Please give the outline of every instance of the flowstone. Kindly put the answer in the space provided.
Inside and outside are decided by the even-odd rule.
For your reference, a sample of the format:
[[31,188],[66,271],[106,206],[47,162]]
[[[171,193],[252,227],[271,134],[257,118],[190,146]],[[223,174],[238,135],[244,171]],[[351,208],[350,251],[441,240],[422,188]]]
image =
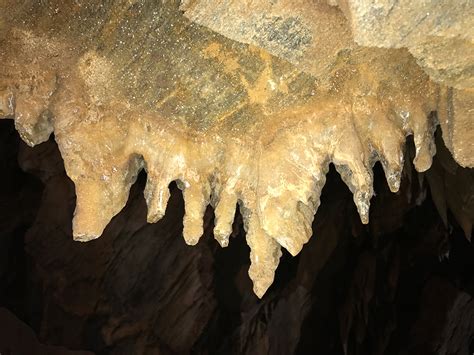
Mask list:
[[[295,256],[312,235],[311,227],[330,162],[334,164],[353,194],[362,222],[368,224],[370,200],[373,194],[372,167],[378,160],[382,163],[391,191],[398,191],[404,159],[404,145],[407,135],[413,134],[416,148],[415,167],[420,172],[429,169],[435,150],[433,134],[440,116],[448,128],[447,144],[461,164],[473,166],[472,140],[459,137],[473,132],[470,108],[455,101],[462,95],[431,80],[407,49],[362,48],[353,40],[348,22],[339,8],[322,3],[305,12],[311,2],[283,2],[269,13],[267,1],[258,2],[258,13],[233,3],[240,11],[216,5],[213,14],[197,10],[200,2],[133,0],[109,2],[77,0],[17,3],[10,0],[0,0],[0,116],[13,119],[22,138],[31,146],[43,142],[54,132],[68,174],[75,184],[77,201],[73,222],[73,235],[76,240],[87,241],[99,237],[110,220],[125,206],[130,188],[141,168],[147,171],[146,198],[149,222],[156,222],[164,215],[169,194],[168,185],[175,180],[183,191],[185,210],[183,236],[187,244],[196,245],[203,232],[203,216],[208,204],[215,208],[214,236],[222,247],[227,246],[236,208],[241,210],[251,252],[250,274],[256,294],[261,298],[272,282],[283,247]],[[219,33],[207,22],[219,20]],[[453,101],[458,109],[450,110]],[[253,40],[245,41],[250,32]]]

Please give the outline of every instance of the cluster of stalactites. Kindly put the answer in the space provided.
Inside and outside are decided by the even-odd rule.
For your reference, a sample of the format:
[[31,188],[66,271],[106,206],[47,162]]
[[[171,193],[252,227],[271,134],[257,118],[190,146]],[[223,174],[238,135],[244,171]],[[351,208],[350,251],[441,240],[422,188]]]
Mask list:
[[[215,209],[214,236],[222,247],[227,247],[237,206],[242,214],[251,252],[250,276],[253,280],[255,293],[261,297],[271,284],[281,255],[281,246],[295,256],[312,235],[312,222],[317,209],[329,164],[332,162],[354,195],[354,200],[363,223],[368,223],[370,200],[373,194],[372,181],[372,168],[377,159],[382,164],[391,190],[395,192],[399,188],[404,159],[403,151],[406,135],[413,133],[416,147],[415,166],[419,172],[428,169],[435,151],[433,132],[437,123],[436,116],[419,108],[371,116],[361,115],[353,112],[344,114],[329,103],[325,108],[302,114],[296,123],[273,133],[272,139],[245,135],[239,138],[223,135],[197,137],[193,139],[162,129],[152,121],[142,118],[128,125],[125,142],[118,132],[108,132],[110,139],[120,141],[120,153],[107,156],[100,152],[107,146],[107,137],[96,134],[114,125],[106,119],[69,135],[59,133],[56,138],[65,161],[66,169],[76,185],[77,203],[73,225],[74,239],[86,241],[99,237],[108,223],[126,204],[129,190],[140,170],[145,167],[148,179],[144,193],[148,209],[148,222],[154,223],[164,216],[169,195],[169,184],[175,180],[183,191],[185,209],[183,237],[188,245],[195,245],[203,233],[203,217],[208,204]],[[11,102],[10,94],[2,96],[7,103]]]
[[[73,222],[73,235],[76,240],[85,241],[99,237],[109,222],[126,204],[130,188],[141,169],[146,169],[148,179],[144,193],[148,208],[148,222],[156,222],[165,214],[171,182],[176,181],[183,192],[185,209],[183,237],[188,244],[195,245],[203,233],[203,216],[208,205],[215,208],[214,236],[222,246],[227,246],[237,205],[243,217],[251,262],[249,274],[254,283],[254,291],[260,298],[272,283],[283,247],[295,256],[312,235],[312,222],[318,207],[329,164],[333,163],[352,193],[363,223],[368,223],[370,200],[373,194],[373,166],[377,160],[382,163],[391,191],[398,191],[404,160],[404,146],[407,135],[413,135],[416,148],[415,167],[419,172],[428,169],[435,151],[433,133],[438,122],[435,111],[447,106],[445,97],[438,97],[438,89],[403,51],[383,52],[362,49],[348,58],[339,58],[323,90],[307,75],[253,47],[211,52],[217,48],[232,47],[224,38],[217,39],[206,32],[193,45],[198,46],[208,39],[201,51],[184,51],[180,54],[194,56],[174,63],[181,65],[170,78],[159,76],[144,105],[122,90],[122,82],[115,76],[122,66],[114,64],[115,56],[93,51],[76,53],[58,40],[35,36],[25,31],[12,31],[7,50],[0,52],[0,117],[12,118],[22,138],[31,146],[45,141],[53,130],[68,174],[75,184],[77,201]],[[216,94],[219,104],[209,108],[210,122],[204,129],[196,129],[192,117],[176,118],[174,112],[200,112],[208,109],[187,93],[193,93],[199,98]],[[221,80],[218,86],[204,86],[194,76],[194,64],[198,59],[211,78],[228,76],[229,80]],[[155,93],[163,89],[159,78],[175,85],[162,100],[155,102]],[[125,73],[138,82],[146,81],[146,74],[140,66]],[[174,58],[174,53],[165,46],[162,51]],[[166,106],[167,99],[176,104]]]
[[[378,107],[374,107],[371,116],[356,111],[349,112],[337,108],[337,103],[328,101],[323,106],[300,113],[286,122],[280,119],[280,129],[271,128],[272,122],[256,131],[238,137],[227,134],[201,134],[193,137],[162,128],[156,120],[141,118],[127,125],[124,136],[112,131],[115,120],[106,118],[79,131],[56,135],[69,175],[76,185],[77,203],[73,224],[74,239],[86,241],[99,237],[110,220],[125,206],[130,188],[140,170],[144,168],[147,173],[147,183],[144,193],[148,209],[148,222],[154,223],[164,216],[169,195],[169,184],[176,180],[183,193],[185,208],[183,237],[188,245],[195,245],[203,233],[203,217],[208,204],[215,209],[214,236],[223,248],[228,245],[237,206],[243,217],[247,241],[251,251],[251,266],[249,272],[256,293],[260,298],[272,283],[281,253],[281,246],[296,256],[312,235],[312,222],[320,202],[320,197],[329,165],[333,163],[354,196],[354,201],[363,223],[368,223],[370,200],[373,194],[372,168],[376,161],[380,161],[384,169],[390,189],[395,192],[399,189],[404,160],[404,146],[407,135],[413,134],[416,148],[415,166],[418,171],[429,169],[435,151],[433,133],[437,123],[436,117],[428,108],[410,107],[405,111],[388,110],[383,115]],[[115,153],[106,155],[101,151],[105,146]],[[94,143],[102,139],[101,145],[94,147]]]

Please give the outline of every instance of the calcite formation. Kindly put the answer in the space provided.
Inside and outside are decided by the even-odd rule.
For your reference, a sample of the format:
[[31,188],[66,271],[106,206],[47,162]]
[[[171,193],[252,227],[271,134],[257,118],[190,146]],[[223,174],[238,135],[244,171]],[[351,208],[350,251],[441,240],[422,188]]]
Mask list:
[[[0,117],[13,119],[22,138],[31,146],[46,141],[53,131],[68,174],[76,186],[77,203],[73,221],[74,240],[86,241],[99,237],[110,220],[125,206],[130,189],[140,170],[146,169],[147,181],[144,193],[148,208],[148,222],[156,222],[165,214],[170,183],[176,181],[183,192],[185,210],[183,235],[187,244],[196,245],[203,232],[203,216],[208,204],[215,209],[214,236],[221,246],[227,246],[237,206],[243,216],[251,258],[249,274],[260,298],[271,284],[283,247],[295,256],[312,235],[311,227],[329,164],[333,163],[352,193],[363,224],[368,223],[370,200],[373,194],[372,167],[378,160],[383,166],[390,189],[395,192],[399,188],[404,159],[404,146],[407,135],[413,135],[416,148],[415,167],[420,172],[429,169],[435,150],[433,132],[440,121],[447,146],[461,165],[474,167],[472,109],[472,70],[463,68],[455,81],[446,81],[419,65],[411,44],[362,40],[354,10],[361,1],[334,3],[303,1],[181,1],[121,0],[107,2],[73,0],[25,1],[0,0]],[[459,55],[471,69],[472,39],[466,33],[466,47]],[[461,17],[460,28],[472,29],[472,17]]]

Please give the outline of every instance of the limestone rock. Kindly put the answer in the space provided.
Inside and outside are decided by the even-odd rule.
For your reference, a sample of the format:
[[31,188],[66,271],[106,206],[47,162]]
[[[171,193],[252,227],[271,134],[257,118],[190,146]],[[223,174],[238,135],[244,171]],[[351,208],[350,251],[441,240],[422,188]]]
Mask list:
[[451,152],[458,163],[463,166],[470,167],[474,166],[474,89],[469,89],[461,90],[450,88],[443,88],[440,102],[440,106],[438,110],[439,119],[443,132],[443,137],[446,145]]
[[362,0],[333,0],[328,3],[339,5],[350,22],[355,41],[360,45],[372,47],[399,48],[407,47],[434,80],[458,88],[472,88],[474,84],[474,73],[473,69],[474,57],[474,3],[470,0],[463,0],[454,2],[446,0],[434,2],[402,0],[384,0],[380,1]]
[[310,73],[323,80],[337,61],[339,56],[357,46],[352,39],[350,27],[341,12],[321,1],[287,0],[274,1],[270,0],[253,0],[244,2],[233,0],[184,0],[181,5],[184,15],[194,22],[207,27],[233,40],[254,45],[263,48],[273,55],[291,62],[301,70]]
[[[53,130],[69,177],[75,184],[77,202],[73,223],[74,239],[88,241],[99,237],[109,222],[125,206],[131,187],[142,168],[147,172],[146,198],[149,222],[156,222],[164,215],[169,196],[168,185],[175,180],[183,191],[185,209],[183,237],[188,244],[195,245],[203,233],[203,217],[208,205],[214,206],[216,215],[215,238],[226,247],[237,205],[243,216],[251,262],[249,273],[254,283],[254,292],[261,297],[272,283],[283,247],[293,255],[297,255],[312,235],[311,227],[329,164],[333,163],[350,190],[363,223],[368,223],[374,163],[381,161],[392,192],[398,190],[404,161],[403,146],[408,135],[413,135],[416,148],[414,164],[418,171],[428,170],[435,152],[433,133],[438,122],[439,86],[417,65],[413,56],[404,49],[364,48],[354,45],[342,12],[324,3],[316,3],[314,9],[303,2],[283,2],[274,6],[269,2],[250,2],[246,8],[238,2],[219,2],[212,13],[201,13],[196,2],[136,0],[107,3],[100,1],[57,0],[18,4],[11,0],[0,0],[0,108],[3,118],[13,118],[22,138],[31,145],[45,141]],[[189,20],[186,16],[216,26],[228,34],[229,38]]]
[[[261,300],[252,294],[252,284],[247,274],[249,259],[241,215],[237,213],[228,248],[220,248],[212,238],[213,216],[209,207],[204,215],[204,236],[197,246],[187,247],[181,238],[184,201],[175,184],[171,186],[166,215],[157,223],[147,224],[147,207],[143,192],[147,178],[143,172],[132,187],[126,207],[109,224],[101,238],[87,243],[74,242],[71,237],[71,219],[75,206],[74,185],[66,175],[60,153],[53,139],[31,148],[19,140],[11,121],[0,121],[0,207],[0,296],[2,303],[33,329],[41,343],[59,345],[72,349],[86,349],[97,354],[143,354],[198,353],[244,354],[343,353],[342,343],[347,345],[347,354],[403,353],[416,355],[447,348],[449,354],[463,355],[474,331],[472,320],[472,299],[474,248],[449,212],[445,229],[431,198],[436,194],[457,217],[457,211],[472,211],[473,170],[459,168],[437,139],[437,153],[428,174],[417,174],[410,162],[415,153],[413,145],[408,143],[400,193],[391,193],[379,163],[374,170],[374,189],[369,226],[362,226],[350,193],[334,168],[330,168],[312,230],[313,236],[296,258],[284,252],[274,283]],[[421,178],[433,172],[439,174],[444,193],[426,191],[433,181]]]

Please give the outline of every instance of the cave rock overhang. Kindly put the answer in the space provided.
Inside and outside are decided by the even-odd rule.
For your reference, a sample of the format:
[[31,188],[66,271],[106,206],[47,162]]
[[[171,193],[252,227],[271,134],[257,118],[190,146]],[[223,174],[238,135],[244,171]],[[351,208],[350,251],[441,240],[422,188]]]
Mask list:
[[[313,219],[318,207],[329,163],[333,163],[352,193],[363,224],[368,223],[374,164],[381,161],[391,191],[398,191],[404,160],[404,146],[407,135],[413,135],[416,148],[415,167],[419,172],[429,169],[435,150],[432,133],[440,122],[446,144],[461,166],[474,166],[474,129],[472,124],[473,80],[467,67],[472,67],[472,10],[449,18],[460,23],[457,27],[434,21],[447,9],[432,5],[430,18],[422,21],[408,16],[401,22],[396,19],[421,5],[381,4],[376,10],[365,1],[293,2],[289,0],[241,2],[221,0],[170,1],[132,0],[109,3],[77,0],[15,3],[11,0],[0,0],[0,117],[14,119],[19,134],[30,146],[46,141],[53,131],[68,174],[76,186],[77,203],[73,221],[73,238],[83,242],[99,237],[110,220],[125,206],[130,188],[142,168],[148,173],[145,193],[149,222],[156,222],[164,215],[169,194],[168,184],[175,180],[183,191],[185,209],[183,237],[190,246],[197,243],[203,232],[203,215],[209,203],[215,210],[214,236],[222,246],[227,246],[237,205],[242,213],[251,262],[249,273],[256,293],[260,298],[271,284],[283,247],[296,256],[311,236]],[[453,43],[458,43],[456,59],[448,62],[446,52],[453,51]],[[431,55],[435,47],[439,58]]]

